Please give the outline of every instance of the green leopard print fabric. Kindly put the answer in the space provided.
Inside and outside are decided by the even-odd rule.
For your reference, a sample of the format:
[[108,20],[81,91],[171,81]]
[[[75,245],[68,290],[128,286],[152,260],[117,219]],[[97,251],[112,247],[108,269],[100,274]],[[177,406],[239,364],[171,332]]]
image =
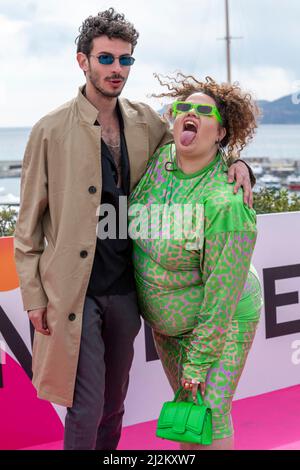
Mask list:
[[133,255],[138,296],[141,313],[145,321],[152,327],[157,350],[170,384],[175,392],[180,385],[180,377],[206,383],[205,401],[212,407],[214,438],[221,438],[231,436],[233,431],[230,413],[232,400],[257,328],[262,302],[261,290],[257,274],[251,263],[251,259],[257,236],[255,211],[244,205],[242,190],[234,196],[232,185],[227,183],[227,167],[219,155],[203,169],[191,175],[184,174],[176,165],[175,144],[168,144],[157,151],[150,160],[144,175],[129,198],[129,232],[133,240]]

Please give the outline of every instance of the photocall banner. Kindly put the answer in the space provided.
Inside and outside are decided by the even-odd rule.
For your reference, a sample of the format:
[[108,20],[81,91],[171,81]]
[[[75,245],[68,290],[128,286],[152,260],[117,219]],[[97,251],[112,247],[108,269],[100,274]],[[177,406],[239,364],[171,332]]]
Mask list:
[[[299,302],[300,280],[300,212],[258,216],[258,238],[253,259],[263,287],[264,303],[259,327],[234,399],[252,396],[298,384],[300,376],[300,306]],[[17,449],[62,439],[65,408],[37,399],[35,390],[31,383],[31,361],[33,332],[28,319],[27,313],[23,311],[22,302],[13,254],[13,237],[0,238],[0,414],[1,418],[0,435],[0,449]],[[150,330],[144,323],[135,342],[135,355],[130,377],[130,384],[125,406],[124,426],[151,420],[157,419],[162,403],[173,396],[154,347]]]

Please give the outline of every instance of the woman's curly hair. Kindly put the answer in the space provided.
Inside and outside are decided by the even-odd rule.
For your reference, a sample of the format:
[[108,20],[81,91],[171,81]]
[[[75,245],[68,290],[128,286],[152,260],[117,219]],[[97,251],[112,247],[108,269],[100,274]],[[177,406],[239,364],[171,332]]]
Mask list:
[[207,76],[204,82],[198,81],[195,77],[178,72],[174,77],[167,76],[162,77],[168,81],[163,80],[159,74],[154,74],[162,86],[166,86],[169,91],[159,94],[151,95],[158,98],[169,97],[184,101],[192,94],[201,92],[213,98],[220,113],[223,121],[222,125],[226,130],[226,134],[221,143],[222,147],[226,147],[230,156],[237,158],[243,149],[253,137],[257,126],[257,119],[260,113],[258,107],[249,93],[244,93],[237,83],[231,84],[225,83],[217,84],[211,77]]
[[139,34],[131,23],[126,20],[124,14],[117,13],[113,8],[109,8],[109,9],[98,13],[97,16],[90,16],[84,20],[79,30],[80,34],[75,41],[77,45],[77,52],[82,52],[88,56],[91,52],[93,39],[100,36],[105,35],[111,38],[118,38],[130,43],[133,51],[136,45]]

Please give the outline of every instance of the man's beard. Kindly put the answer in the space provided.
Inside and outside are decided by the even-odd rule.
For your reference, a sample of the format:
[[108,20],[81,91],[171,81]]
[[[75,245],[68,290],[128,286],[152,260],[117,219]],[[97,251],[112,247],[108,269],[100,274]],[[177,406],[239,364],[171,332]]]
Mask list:
[[111,77],[107,77],[107,78],[112,79],[122,79],[123,81],[123,85],[121,89],[117,91],[118,90],[110,92],[109,92],[103,89],[97,82],[98,81],[96,76],[91,71],[88,76],[91,83],[97,92],[103,96],[113,98],[118,97],[121,93],[125,85],[126,81],[123,76],[115,75]]

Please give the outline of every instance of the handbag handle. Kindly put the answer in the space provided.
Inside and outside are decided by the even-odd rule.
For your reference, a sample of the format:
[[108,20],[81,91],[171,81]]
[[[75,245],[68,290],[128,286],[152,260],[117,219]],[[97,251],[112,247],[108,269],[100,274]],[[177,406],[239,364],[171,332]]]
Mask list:
[[[204,404],[202,396],[198,388],[197,393],[197,397],[198,403],[199,405]],[[180,394],[183,390],[183,389],[182,385],[177,391],[174,397],[173,402],[176,402]]]

